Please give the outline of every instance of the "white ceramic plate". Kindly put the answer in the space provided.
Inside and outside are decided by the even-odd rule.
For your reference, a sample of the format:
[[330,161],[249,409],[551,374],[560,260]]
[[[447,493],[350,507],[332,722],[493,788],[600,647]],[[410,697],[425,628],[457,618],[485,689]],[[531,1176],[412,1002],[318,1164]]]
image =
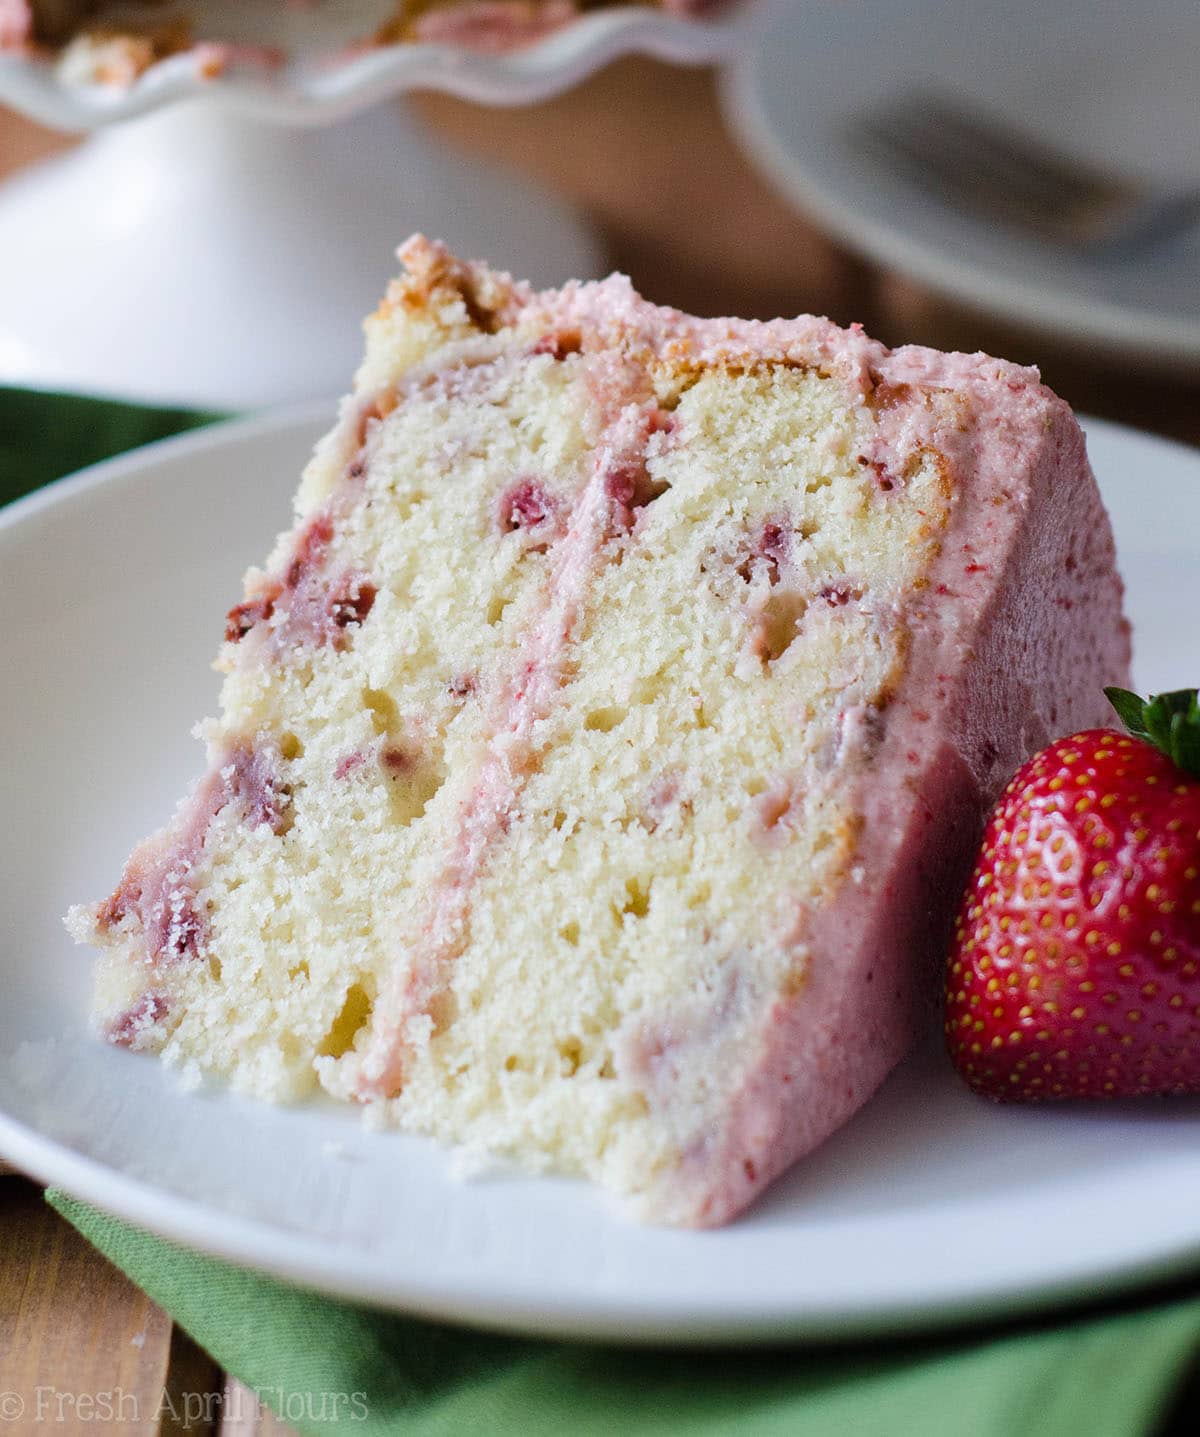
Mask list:
[[1200,7],[1192,0],[1157,0],[1151,5],[1130,5],[1127,0],[1008,0],[1002,4],[940,0],[912,0],[886,5],[817,0],[799,6],[785,0],[761,18],[761,40],[737,62],[727,88],[730,115],[752,152],[783,192],[862,252],[959,299],[1042,331],[1194,372],[1200,360],[1200,228],[1124,263],[1083,258],[962,213],[866,158],[844,132],[850,117],[914,91],[933,90],[989,111],[1078,157],[1172,184],[1200,185],[1200,106],[1196,103],[1195,62],[1200,50]]
[[[206,1251],[330,1291],[400,1309],[531,1332],[639,1339],[806,1337],[891,1332],[1097,1294],[1200,1263],[1200,1102],[1087,1111],[999,1109],[973,1099],[934,1047],[905,1066],[855,1120],[731,1227],[706,1234],[634,1227],[602,1195],[576,1182],[503,1174],[462,1182],[446,1152],[425,1141],[363,1131],[354,1114],[328,1105],[281,1111],[216,1092],[185,1093],[155,1061],[106,1047],[85,1034],[91,957],[68,942],[59,919],[69,902],[108,891],[131,844],[164,818],[201,761],[189,725],[216,705],[217,681],[208,668],[226,606],[240,593],[240,574],[286,521],[297,471],[330,412],[322,409],[235,424],[151,447],[50,488],[0,513],[0,672],[5,676],[0,718],[0,932],[0,1156],[144,1227]],[[1200,635],[1174,618],[1200,573],[1200,454],[1097,422],[1089,426],[1093,457],[1115,520],[1139,644],[1138,679],[1143,686],[1176,686],[1200,676]]]

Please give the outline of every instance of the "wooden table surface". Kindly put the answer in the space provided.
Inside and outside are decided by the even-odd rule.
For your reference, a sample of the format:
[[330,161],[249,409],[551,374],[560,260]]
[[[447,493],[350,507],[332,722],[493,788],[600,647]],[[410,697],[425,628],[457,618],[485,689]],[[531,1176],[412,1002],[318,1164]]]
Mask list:
[[[411,103],[454,146],[519,167],[574,199],[600,229],[613,266],[626,270],[647,297],[703,313],[738,313],[760,317],[814,311],[847,323],[856,319],[888,343],[923,342],[946,348],[981,349],[1040,366],[1047,381],[1079,409],[1200,443],[1200,374],[1185,378],[1131,375],[1119,362],[1051,343],[975,314],[848,254],[773,195],[739,154],[720,119],[712,75],[639,60],[620,62],[561,99],[517,111],[485,110],[441,96],[423,96]],[[150,1301],[44,1205],[37,1187],[16,1176],[0,1176],[0,1430],[81,1432],[111,1426],[123,1433],[264,1434],[290,1431],[260,1408],[252,1395],[224,1376]],[[0,110],[0,176],[55,152],[66,141]]]

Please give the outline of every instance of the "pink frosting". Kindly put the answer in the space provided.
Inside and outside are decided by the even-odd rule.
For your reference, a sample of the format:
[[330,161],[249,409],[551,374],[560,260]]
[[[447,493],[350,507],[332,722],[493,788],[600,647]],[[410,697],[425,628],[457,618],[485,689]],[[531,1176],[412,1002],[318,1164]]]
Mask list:
[[222,749],[215,763],[180,806],[171,824],[141,844],[129,858],[118,887],[97,911],[97,926],[102,933],[120,925],[140,932],[148,974],[153,965],[199,956],[205,949],[208,937],[208,918],[193,881],[193,872],[200,859],[212,819],[228,805],[236,803],[249,826],[269,825],[276,834],[284,831],[290,819],[290,790],[280,775],[276,754],[248,740]]
[[413,38],[420,42],[457,44],[486,53],[503,53],[534,42],[563,27],[578,15],[578,7],[574,0],[476,0],[463,0],[463,3],[432,9],[419,16],[413,23]]
[[[850,779],[849,804],[864,820],[851,871],[824,907],[798,910],[787,940],[809,953],[803,987],[772,1002],[752,1021],[756,1033],[706,1134],[648,1197],[649,1214],[678,1222],[716,1225],[740,1211],[771,1180],[836,1129],[871,1095],[931,1020],[949,919],[969,867],[986,807],[1022,760],[1056,734],[1108,721],[1102,685],[1127,681],[1130,649],[1111,532],[1074,417],[1032,370],[989,358],[910,347],[891,352],[862,333],[811,316],[787,321],[700,320],[643,302],[623,276],[540,294],[502,279],[470,265],[454,270],[497,300],[497,314],[524,333],[580,334],[600,412],[614,410],[611,395],[632,359],[737,367],[771,360],[815,368],[842,381],[848,404],[870,403],[879,415],[872,450],[863,456],[884,490],[902,484],[908,460],[921,449],[939,454],[954,494],[951,518],[925,589],[912,594],[903,616],[913,636],[912,659],[889,707],[872,725],[873,758]],[[711,1046],[721,1015],[681,1010],[659,1014],[660,1043],[647,1028],[621,1035],[619,1071],[665,1109],[673,1103],[672,1053],[680,1042]],[[570,635],[560,616],[545,618],[532,638],[528,686],[497,728],[516,737],[553,699],[559,653]],[[599,549],[577,537],[591,501],[586,495],[561,546],[554,589],[575,605]],[[391,1002],[377,1018],[365,1096],[400,1078],[398,1023],[407,1006]],[[518,771],[489,760],[478,785],[484,809],[494,817],[517,800]],[[449,870],[438,905],[450,904],[460,936],[468,920],[467,873],[461,865]],[[431,275],[448,262],[443,250],[417,238],[401,251],[414,275]],[[787,563],[766,530],[748,563]],[[731,989],[721,1011],[733,1012],[746,996]],[[788,805],[779,797],[772,815],[781,822]],[[926,402],[940,391],[950,395],[949,405]],[[463,837],[481,837],[470,818]]]
[[759,1032],[721,1118],[648,1200],[655,1215],[695,1225],[721,1224],[746,1206],[771,1180],[824,1140],[866,1101],[931,1022],[950,919],[974,855],[984,811],[1018,763],[1058,734],[1111,721],[1101,686],[1128,681],[1130,645],[1110,526],[1086,458],[1083,437],[1069,409],[1031,375],[987,359],[912,349],[875,356],[875,372],[885,383],[955,388],[970,395],[975,421],[962,429],[930,432],[927,410],[901,404],[885,418],[885,445],[897,471],[915,446],[932,442],[950,461],[959,493],[943,549],[930,574],[930,599],[912,606],[913,660],[885,717],[880,749],[859,782],[855,805],[864,819],[853,879],[846,879],[831,902],[803,915],[794,936],[810,950],[806,984],[762,1013]]
[[632,529],[637,501],[650,497],[644,486],[646,453],[654,438],[664,434],[670,424],[652,399],[636,402],[640,371],[615,375],[599,412],[605,417],[589,480],[576,502],[566,531],[554,546],[547,606],[517,649],[511,675],[499,688],[489,721],[491,735],[469,799],[461,811],[446,862],[430,893],[430,916],[418,940],[412,963],[375,1003],[367,1046],[348,1060],[355,1096],[362,1100],[394,1095],[403,1081],[409,1046],[408,1026],[412,1019],[433,1018],[450,978],[450,965],[467,943],[472,890],[492,844],[507,828],[534,760],[534,726],[549,713],[563,681],[562,668],[574,628],[604,545]]

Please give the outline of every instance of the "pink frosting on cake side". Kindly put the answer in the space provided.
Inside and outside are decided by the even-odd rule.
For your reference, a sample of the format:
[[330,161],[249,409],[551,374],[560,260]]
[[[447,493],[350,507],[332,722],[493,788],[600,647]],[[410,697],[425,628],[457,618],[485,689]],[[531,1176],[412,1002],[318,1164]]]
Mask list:
[[914,447],[932,443],[951,465],[958,495],[940,555],[929,574],[928,600],[913,602],[913,659],[885,716],[880,748],[860,778],[856,803],[863,825],[854,867],[828,904],[803,915],[794,935],[808,950],[807,978],[801,990],[770,1005],[723,1117],[645,1201],[649,1216],[707,1227],[730,1219],[785,1169],[824,1140],[864,1103],[930,1024],[951,914],[972,860],[984,811],[1018,763],[1057,734],[1110,721],[1102,685],[1127,681],[1130,650],[1110,526],[1087,461],[1082,435],[1067,406],[1026,372],[982,358],[907,349],[875,359],[873,384],[950,387],[968,396],[972,418],[955,432],[930,427],[927,412],[912,399],[884,413],[885,450],[898,472]]

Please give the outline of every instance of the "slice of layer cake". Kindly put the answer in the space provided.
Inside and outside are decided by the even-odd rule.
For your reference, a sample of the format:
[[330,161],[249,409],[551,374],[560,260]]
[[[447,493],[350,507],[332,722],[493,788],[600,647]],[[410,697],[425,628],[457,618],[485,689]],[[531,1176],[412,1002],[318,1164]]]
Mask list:
[[989,358],[885,347],[824,321],[702,321],[644,303],[621,277],[539,294],[418,238],[401,251],[407,270],[368,324],[368,354],[335,428],[318,448],[299,489],[296,521],[227,617],[222,718],[204,726],[210,769],[167,828],[135,851],[114,894],[69,918],[75,935],[102,948],[95,1010],[106,1037],[272,1100],[299,1099],[319,1085],[398,1127],[592,1178],[636,1198],[644,1216],[691,1225],[722,1222],[862,1105],[929,1020],[945,930],[988,801],[1021,759],[1057,734],[1106,719],[1101,685],[1127,679],[1128,641],[1110,531],[1072,414],[1031,372]]

